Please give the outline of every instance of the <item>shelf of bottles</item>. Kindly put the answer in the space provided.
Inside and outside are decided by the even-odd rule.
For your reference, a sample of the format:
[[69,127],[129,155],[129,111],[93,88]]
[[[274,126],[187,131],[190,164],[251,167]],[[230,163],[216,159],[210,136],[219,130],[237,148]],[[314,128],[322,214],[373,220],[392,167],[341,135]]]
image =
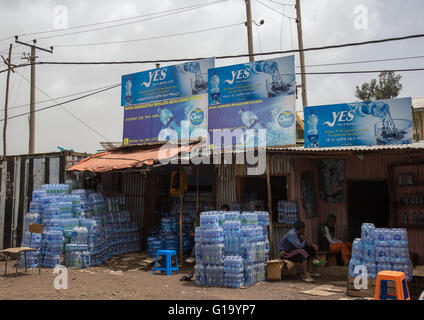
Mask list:
[[396,215],[396,223],[398,227],[405,228],[424,228],[424,170],[423,166],[411,166],[398,167],[397,173],[395,177],[394,207]]

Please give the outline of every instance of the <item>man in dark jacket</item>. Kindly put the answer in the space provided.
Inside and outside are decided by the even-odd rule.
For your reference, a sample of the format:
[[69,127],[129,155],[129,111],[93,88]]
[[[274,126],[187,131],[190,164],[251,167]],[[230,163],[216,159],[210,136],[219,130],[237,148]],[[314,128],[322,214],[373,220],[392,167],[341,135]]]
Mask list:
[[312,282],[316,281],[311,276],[319,276],[319,274],[312,274],[312,263],[318,249],[318,247],[316,244],[307,242],[307,236],[305,236],[305,224],[301,221],[297,221],[292,229],[286,234],[281,239],[279,248],[281,259],[299,263],[302,265],[303,273],[303,280],[306,282]]

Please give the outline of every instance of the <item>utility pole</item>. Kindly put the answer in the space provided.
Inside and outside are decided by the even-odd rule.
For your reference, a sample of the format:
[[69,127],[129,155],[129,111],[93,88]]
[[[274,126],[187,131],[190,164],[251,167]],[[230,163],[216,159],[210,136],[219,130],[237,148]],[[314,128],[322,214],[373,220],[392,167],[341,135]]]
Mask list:
[[37,57],[36,54],[36,49],[38,49],[46,52],[53,53],[53,48],[51,45],[50,50],[36,46],[36,42],[35,38],[32,45],[18,40],[18,36],[15,36],[15,42],[23,45],[31,47],[31,55],[27,58],[31,66],[31,78],[30,85],[31,83],[30,96],[30,108],[29,131],[29,154],[33,154],[35,151],[35,91],[36,87],[35,84],[35,62]]
[[10,78],[10,74],[11,70],[14,74],[13,66],[11,63],[12,48],[13,44],[10,44],[9,49],[8,57],[7,61],[3,56],[1,56],[4,62],[8,67],[7,77],[6,84],[5,105],[4,116],[3,137],[3,155],[6,156],[6,152],[7,148],[6,149],[7,140],[6,131],[7,133],[7,128],[8,108],[9,86]]
[[253,53],[254,55],[253,44],[252,25],[252,19],[251,4],[250,0],[245,0],[246,8],[246,14],[247,20],[245,24],[247,28],[248,44],[249,57],[249,61],[253,63],[254,59]]
[[297,19],[296,19],[298,35],[298,39],[300,59],[301,72],[302,88],[302,97],[303,107],[307,106],[308,105],[307,98],[306,82],[305,65],[305,61],[303,47],[303,39],[302,24],[301,13],[300,0],[296,0],[296,7]]

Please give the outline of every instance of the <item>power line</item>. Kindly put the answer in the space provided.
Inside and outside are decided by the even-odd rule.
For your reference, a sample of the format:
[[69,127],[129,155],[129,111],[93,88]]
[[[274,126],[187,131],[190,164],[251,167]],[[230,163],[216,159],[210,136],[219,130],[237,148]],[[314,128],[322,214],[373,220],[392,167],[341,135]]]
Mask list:
[[230,25],[226,25],[210,28],[198,30],[179,33],[165,35],[146,38],[135,39],[127,40],[115,41],[99,42],[95,43],[75,44],[56,45],[54,46],[55,48],[62,47],[73,47],[90,46],[103,45],[114,44],[127,43],[143,41],[159,39],[184,35],[193,34],[228,28],[241,25],[244,25],[244,21],[239,23],[231,24]]
[[[281,16],[281,20],[280,33],[280,49],[282,52],[283,48],[283,40],[282,36],[284,27],[284,16]],[[284,6],[283,8],[283,14],[284,12]]]
[[[374,73],[378,73],[390,71],[399,72],[405,72],[424,71],[424,68],[413,68],[409,69],[387,70],[369,70],[347,71],[325,72],[307,72],[304,74],[311,75],[326,75],[347,74],[353,74]],[[75,101],[83,99],[87,97],[107,91],[117,87],[121,86],[121,84],[116,84],[112,86],[101,90],[100,90],[69,100],[46,107],[39,109],[35,110],[34,113],[37,112],[42,111],[66,104]],[[30,112],[20,114],[7,118],[8,120],[24,116],[30,114]],[[297,72],[296,75],[301,75],[302,73]],[[6,120],[4,119],[0,119],[0,122]]]
[[[107,138],[95,129],[90,126],[84,121],[78,117],[61,105],[60,107],[66,112],[74,118],[80,122],[89,129],[91,130],[103,138],[110,142]],[[40,88],[37,86],[35,86],[37,90],[47,97],[54,101],[55,103],[59,103],[53,98],[52,98],[45,92]],[[15,71],[16,73],[29,83],[30,83],[30,80],[21,74],[19,72]]]
[[[324,72],[306,72],[303,74],[308,75],[326,75],[347,74],[361,74],[372,73],[393,72],[407,72],[424,71],[424,68],[411,68],[407,69],[393,69],[373,70],[366,70],[348,71],[344,71]],[[299,72],[296,72],[296,75],[300,75],[303,73]]]
[[[34,113],[36,112],[43,111],[49,109],[66,104],[67,104],[71,102],[83,99],[90,96],[104,92],[120,86],[122,85],[120,84],[116,84],[111,87],[100,90],[87,94],[83,96],[79,97],[69,100],[59,103],[46,107],[39,109],[35,110]],[[28,112],[20,114],[7,118],[8,120],[24,116],[30,114],[30,112]],[[4,121],[6,119],[0,119],[0,121]]]
[[276,1],[270,0],[267,1],[280,5],[284,7],[285,6],[293,6],[293,7],[297,5],[293,4],[289,4],[281,3]]
[[288,18],[288,19],[297,20],[295,17],[293,17],[286,15],[283,13],[273,8],[258,0],[254,0],[257,2],[271,10],[275,12]]
[[[295,53],[302,51],[304,52],[325,50],[350,47],[359,46],[389,42],[420,38],[424,37],[424,34],[415,34],[406,36],[373,40],[361,42],[346,43],[342,44],[317,47],[305,48],[301,50],[297,49],[282,51],[277,51],[258,53],[253,53],[252,56],[267,55],[277,55]],[[205,58],[199,57],[194,58],[180,58],[145,60],[123,61],[100,61],[78,62],[74,61],[62,62],[55,61],[35,62],[35,64],[56,65],[103,65],[112,64],[116,65],[123,64],[145,64],[160,63],[179,62],[199,60]],[[239,54],[235,55],[216,56],[215,59],[231,59],[236,58],[249,57],[251,54]],[[31,63],[17,65],[15,68],[27,66],[31,65]],[[3,69],[0,73],[7,71]]]
[[[179,13],[174,11],[178,11],[191,8],[195,9],[196,8],[200,8],[204,6],[211,5],[222,2],[226,0],[221,0],[207,3],[194,5],[178,8],[146,14],[135,16],[125,18],[115,19],[88,24],[75,26],[64,29],[58,30],[59,29],[54,29],[29,33],[22,34],[17,36],[22,37],[41,34],[54,33],[82,28],[99,25],[134,19],[144,17],[155,15],[172,12]],[[11,36],[0,40],[1,41],[9,39],[15,36]],[[139,21],[134,21],[137,22]],[[87,30],[90,31],[92,30]]]
[[[59,97],[47,99],[48,100],[43,100],[35,102],[37,104],[41,104],[47,102],[52,102],[50,101],[58,102],[55,100],[59,100],[61,99],[70,97],[82,94],[91,92],[102,89],[111,87],[112,86],[116,84],[112,84],[110,85],[101,87],[88,90],[75,93]],[[31,104],[24,104],[20,105],[11,107],[8,107],[8,109],[17,109],[29,106]],[[3,111],[5,109],[0,109],[0,111]]]
[[[318,64],[307,65],[304,67],[322,67],[327,66],[348,65],[353,64],[374,63],[379,62],[396,61],[407,60],[420,59],[424,58],[424,56],[410,56],[412,57],[408,57],[388,58],[384,59],[364,60],[360,61],[340,62],[336,63]],[[300,65],[295,67],[300,68]]]
[[295,48],[294,43],[294,39],[293,35],[292,24],[290,20],[289,21],[289,25],[291,38],[292,48],[293,49]]
[[178,9],[179,11],[172,12],[144,19],[137,20],[119,24],[86,30],[79,31],[62,34],[57,35],[53,35],[41,37],[37,38],[40,40],[43,39],[47,39],[72,35],[102,30],[118,27],[127,25],[140,22],[148,21],[177,14],[190,11],[201,8],[208,7],[225,1],[227,0],[220,0],[214,2],[202,4],[200,5],[189,7],[186,9]]

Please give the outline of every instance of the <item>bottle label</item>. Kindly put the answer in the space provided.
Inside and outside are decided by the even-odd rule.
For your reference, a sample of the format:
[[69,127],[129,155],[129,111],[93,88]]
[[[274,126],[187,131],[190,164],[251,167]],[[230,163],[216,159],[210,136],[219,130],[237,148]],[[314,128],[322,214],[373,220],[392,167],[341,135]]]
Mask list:
[[317,135],[308,135],[307,139],[308,141],[308,148],[318,148],[319,146],[319,135],[315,134]]

